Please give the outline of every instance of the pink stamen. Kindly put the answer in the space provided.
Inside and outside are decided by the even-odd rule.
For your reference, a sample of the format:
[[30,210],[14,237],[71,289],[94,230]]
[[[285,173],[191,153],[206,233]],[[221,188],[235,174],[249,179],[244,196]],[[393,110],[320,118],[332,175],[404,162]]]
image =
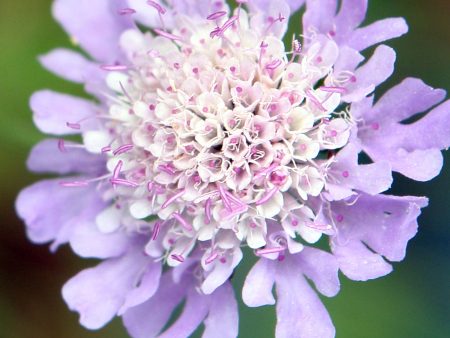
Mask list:
[[348,171],[344,171],[343,170],[342,175],[344,178],[348,178],[349,176],[349,172]]
[[115,150],[113,151],[113,155],[118,155],[129,151],[135,147],[131,144],[126,144],[119,147]]
[[182,37],[175,35],[159,29],[155,28],[153,30],[159,35],[174,41],[181,41],[182,39]]
[[166,208],[171,204],[177,199],[185,194],[185,189],[182,190],[166,200],[161,207],[161,209],[165,209]]
[[171,215],[180,223],[180,225],[188,231],[192,231],[193,229],[192,225],[191,225],[177,212],[176,212]]
[[267,192],[266,193],[262,198],[255,202],[256,205],[258,206],[263,204],[270,200],[275,194],[275,193],[279,191],[279,187],[275,187],[273,188]]
[[128,70],[128,66],[124,65],[102,65],[99,67],[103,70],[108,71],[123,71]]

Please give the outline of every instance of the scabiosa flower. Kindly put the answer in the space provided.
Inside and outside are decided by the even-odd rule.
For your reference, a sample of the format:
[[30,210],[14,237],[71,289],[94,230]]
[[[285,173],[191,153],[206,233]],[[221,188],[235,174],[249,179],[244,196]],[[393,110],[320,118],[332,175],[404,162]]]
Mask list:
[[[98,266],[82,271],[65,284],[62,295],[70,308],[80,313],[80,323],[90,330],[100,328],[116,316],[122,317],[131,337],[187,337],[203,322],[203,337],[236,337],[238,333],[237,303],[229,280],[245,253],[260,257],[246,278],[241,297],[248,306],[277,305],[276,337],[334,337],[335,330],[327,312],[307,279],[325,296],[335,296],[339,290],[338,270],[352,280],[367,280],[388,274],[392,269],[390,262],[403,260],[408,240],[417,232],[417,218],[428,200],[423,197],[402,197],[380,194],[391,187],[393,170],[421,182],[437,176],[442,166],[441,150],[450,145],[449,102],[442,103],[446,92],[432,89],[417,79],[407,79],[374,102],[373,90],[393,73],[395,54],[391,48],[380,44],[366,61],[361,52],[367,48],[407,32],[403,18],[386,19],[361,27],[368,1],[307,0],[302,29],[291,39],[285,37],[289,16],[303,5],[303,1],[240,0],[233,11],[224,1],[56,0],[53,7],[54,16],[90,57],[65,49],[57,49],[39,59],[47,69],[68,80],[84,84],[90,100],[46,90],[35,93],[30,100],[35,123],[43,132],[57,136],[80,135],[79,143],[61,138],[42,141],[32,150],[27,164],[32,171],[65,175],[36,183],[21,192],[16,203],[19,215],[24,219],[30,239],[38,243],[51,242],[52,251],[67,242],[78,256],[103,260]],[[181,314],[170,327],[166,327],[173,310],[184,302]],[[330,249],[319,249],[316,243],[325,236]],[[366,154],[372,162],[360,165],[359,155]],[[412,123],[410,118],[432,109],[429,113]]]

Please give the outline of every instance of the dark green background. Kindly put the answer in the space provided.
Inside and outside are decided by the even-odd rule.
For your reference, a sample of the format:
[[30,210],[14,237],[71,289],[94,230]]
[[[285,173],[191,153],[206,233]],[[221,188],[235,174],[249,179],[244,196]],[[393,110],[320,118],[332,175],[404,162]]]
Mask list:
[[[82,93],[80,88],[57,78],[43,70],[36,60],[36,56],[59,46],[71,46],[62,30],[52,19],[50,13],[50,0],[0,0],[0,223],[0,338],[57,338],[102,337],[115,338],[127,337],[118,320],[100,332],[89,332],[77,325],[77,317],[66,308],[60,296],[60,288],[66,280],[82,267],[92,263],[77,258],[65,247],[55,255],[50,254],[46,246],[34,246],[26,240],[22,223],[16,218],[13,206],[15,196],[20,189],[39,178],[27,172],[24,163],[27,153],[33,144],[42,138],[33,125],[27,99],[35,89],[48,88],[75,93]],[[324,300],[337,326],[337,338],[450,338],[450,259],[449,198],[450,179],[447,153],[447,164],[439,178],[427,183],[417,183],[398,178],[392,190],[399,195],[413,194],[430,196],[432,202],[420,218],[421,229],[417,237],[411,241],[407,258],[400,264],[395,264],[395,271],[389,277],[365,283],[350,282],[342,278],[342,291],[337,297]],[[448,64],[450,52],[450,2],[446,0],[371,0],[368,22],[387,16],[404,16],[410,25],[410,33],[405,37],[390,43],[398,52],[396,75],[388,82],[391,86],[407,76],[420,77],[435,87],[450,88],[450,68]],[[273,337],[275,319],[273,308],[249,309],[241,306],[240,338]],[[241,285],[246,266],[237,271],[236,284]],[[300,24],[297,17],[291,24],[292,29],[299,28]]]

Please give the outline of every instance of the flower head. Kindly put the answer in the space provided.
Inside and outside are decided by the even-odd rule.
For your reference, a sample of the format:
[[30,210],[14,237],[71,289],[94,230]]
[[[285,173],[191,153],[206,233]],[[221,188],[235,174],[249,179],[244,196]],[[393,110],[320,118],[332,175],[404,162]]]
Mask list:
[[[52,250],[67,242],[79,256],[100,258],[104,262],[73,277],[63,288],[63,295],[70,308],[80,313],[80,322],[89,329],[100,328],[117,315],[122,316],[132,337],[186,337],[204,321],[204,337],[237,336],[237,306],[229,280],[244,255],[242,248],[248,246],[259,259],[248,275],[241,294],[247,306],[274,304],[273,284],[277,295],[277,337],[334,337],[334,328],[323,305],[304,277],[310,278],[319,293],[333,297],[339,290],[338,269],[353,280],[365,280],[382,276],[392,271],[389,262],[403,260],[408,240],[416,234],[419,210],[427,204],[427,198],[382,195],[392,184],[392,170],[417,180],[427,180],[437,175],[442,165],[440,150],[450,145],[448,124],[442,123],[449,113],[449,102],[444,102],[412,125],[403,121],[442,102],[445,92],[431,89],[418,79],[407,79],[374,103],[372,92],[393,73],[395,51],[382,44],[366,62],[360,51],[375,44],[406,33],[404,19],[394,18],[359,27],[365,16],[367,0],[343,0],[338,12],[336,0],[307,0],[301,34],[284,44],[289,15],[303,5],[303,1],[240,1],[233,11],[224,1],[91,1],[56,0],[52,11],[74,40],[90,54],[92,60],[67,49],[58,49],[40,58],[43,65],[62,77],[83,84],[95,100],[87,100],[49,91],[36,92],[30,100],[35,122],[42,131],[55,135],[81,135],[80,143],[52,139],[41,142],[33,150],[27,163],[32,171],[58,173],[67,177],[42,181],[22,191],[17,202],[18,213],[26,221],[29,238],[37,243],[52,241]],[[173,325],[161,333],[174,308],[186,299],[182,314]],[[323,235],[328,238],[329,251],[318,249],[315,245]],[[359,165],[358,157],[363,151],[373,162]]]

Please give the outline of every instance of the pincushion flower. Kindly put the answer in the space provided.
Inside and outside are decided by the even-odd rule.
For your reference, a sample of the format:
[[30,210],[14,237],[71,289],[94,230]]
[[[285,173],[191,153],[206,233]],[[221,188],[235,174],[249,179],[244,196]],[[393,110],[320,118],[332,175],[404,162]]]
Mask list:
[[[241,294],[248,307],[276,304],[277,320],[275,337],[334,337],[335,329],[316,292],[331,297],[339,292],[338,270],[352,280],[367,280],[391,273],[391,262],[403,260],[408,242],[417,232],[417,218],[428,199],[421,197],[382,195],[392,184],[392,170],[421,182],[436,177],[442,166],[441,150],[450,145],[449,101],[442,103],[446,92],[433,89],[417,79],[408,78],[375,101],[373,91],[393,73],[396,52],[386,45],[378,45],[367,61],[360,53],[367,48],[407,32],[403,18],[386,19],[361,27],[368,4],[362,0],[307,0],[302,29],[292,39],[284,37],[290,17],[305,1],[237,1],[239,7],[232,9],[223,1],[55,0],[52,12],[74,41],[90,55],[59,48],[39,58],[45,67],[65,79],[84,85],[90,100],[47,90],[36,92],[31,99],[34,122],[41,131],[59,137],[42,141],[31,152],[27,165],[32,171],[65,176],[41,181],[21,191],[16,208],[26,224],[29,238],[36,243],[51,243],[52,251],[67,242],[80,257],[101,259],[97,266],[80,272],[63,286],[63,296],[70,309],[79,312],[81,325],[96,330],[120,315],[132,337],[187,337],[203,322],[203,337],[236,337],[238,333],[237,303],[230,281],[235,268],[246,255],[256,255],[259,260],[249,272]],[[184,301],[181,315],[166,329],[171,313]],[[325,236],[330,249],[319,249],[316,243]],[[372,160],[367,164],[360,164],[359,156],[364,153]],[[413,123],[408,119],[424,112],[429,112]],[[79,142],[67,141],[64,136],[77,135]]]

